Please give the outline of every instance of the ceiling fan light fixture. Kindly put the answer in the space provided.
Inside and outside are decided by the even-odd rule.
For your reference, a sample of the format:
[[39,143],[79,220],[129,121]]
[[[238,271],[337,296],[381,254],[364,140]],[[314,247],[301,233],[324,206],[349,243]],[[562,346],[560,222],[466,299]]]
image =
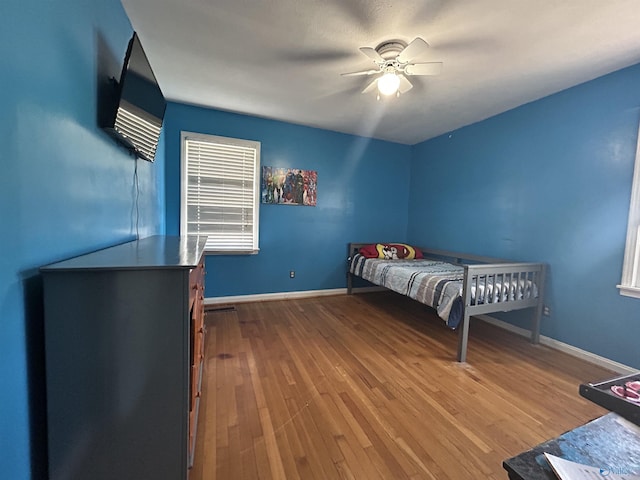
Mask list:
[[395,94],[398,90],[400,85],[400,79],[396,73],[386,73],[378,79],[377,85],[379,93],[387,96]]

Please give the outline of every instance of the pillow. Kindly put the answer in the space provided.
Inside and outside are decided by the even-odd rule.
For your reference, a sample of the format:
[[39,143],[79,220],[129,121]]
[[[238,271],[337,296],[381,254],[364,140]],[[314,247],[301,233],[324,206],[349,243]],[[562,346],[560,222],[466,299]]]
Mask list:
[[389,243],[387,244],[373,244],[362,247],[359,252],[362,255],[366,258],[399,259],[419,259],[423,258],[422,252],[418,249],[406,244],[394,243]]
[[375,244],[369,244],[371,245],[366,245],[360,248],[359,253],[366,258],[378,258],[379,254]]

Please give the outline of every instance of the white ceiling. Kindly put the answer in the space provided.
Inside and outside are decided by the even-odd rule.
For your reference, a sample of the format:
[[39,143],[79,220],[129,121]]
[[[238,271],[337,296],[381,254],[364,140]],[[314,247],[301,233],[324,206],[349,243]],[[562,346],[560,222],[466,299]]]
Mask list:
[[[234,0],[121,0],[134,28],[138,33],[163,92],[169,100],[247,114],[408,144],[415,144],[640,61],[640,0]],[[339,74],[376,67],[358,48],[364,46],[375,47],[384,40],[399,39],[409,42],[419,35],[432,46],[419,61],[443,61],[443,74],[435,77],[411,77],[414,88],[400,97],[377,101],[375,93],[360,94],[370,79],[366,77],[344,77]]]

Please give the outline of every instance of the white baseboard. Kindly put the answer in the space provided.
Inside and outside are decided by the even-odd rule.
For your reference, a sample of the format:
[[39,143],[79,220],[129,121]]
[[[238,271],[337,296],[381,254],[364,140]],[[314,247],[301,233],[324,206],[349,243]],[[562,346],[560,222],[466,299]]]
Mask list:
[[[205,306],[235,303],[295,299],[348,294],[346,288],[287,292],[274,293],[205,298],[204,302]],[[628,366],[548,337],[541,335],[540,340],[541,344],[594,364],[621,374],[635,374],[638,370]],[[530,331],[503,321],[489,315],[480,315],[473,317],[521,336],[530,337]],[[388,290],[382,287],[373,286],[353,288],[353,293],[362,293],[382,291]]]
[[264,301],[277,300],[294,299],[312,297],[337,295],[346,294],[347,290],[346,288],[340,288],[338,289],[316,290],[304,291],[286,292],[262,294],[244,295],[220,297],[211,297],[205,298],[204,302],[205,306],[209,305],[213,305],[233,303],[240,303]]
[[[541,344],[568,354],[594,364],[621,374],[629,374],[636,373],[638,370],[628,366],[573,346],[559,341],[552,338],[541,335],[540,340]],[[503,321],[489,315],[480,315],[473,317],[521,336],[530,337],[531,333],[530,331]]]
[[[211,297],[205,298],[204,302],[205,306],[210,305],[215,305],[233,303],[241,303],[278,300],[295,299],[313,297],[341,295],[347,294],[347,288],[339,288],[337,289],[329,289],[304,291],[284,292],[263,294],[245,295],[218,297]],[[384,287],[365,287],[353,288],[353,293],[362,293],[387,290]]]

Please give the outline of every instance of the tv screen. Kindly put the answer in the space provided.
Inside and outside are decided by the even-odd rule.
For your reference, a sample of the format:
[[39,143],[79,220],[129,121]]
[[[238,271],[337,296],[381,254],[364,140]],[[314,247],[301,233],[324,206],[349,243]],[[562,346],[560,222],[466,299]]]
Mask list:
[[135,32],[129,43],[120,79],[116,88],[115,109],[106,128],[114,137],[132,151],[140,158],[153,162],[162,126],[166,106],[166,102],[137,35]]

